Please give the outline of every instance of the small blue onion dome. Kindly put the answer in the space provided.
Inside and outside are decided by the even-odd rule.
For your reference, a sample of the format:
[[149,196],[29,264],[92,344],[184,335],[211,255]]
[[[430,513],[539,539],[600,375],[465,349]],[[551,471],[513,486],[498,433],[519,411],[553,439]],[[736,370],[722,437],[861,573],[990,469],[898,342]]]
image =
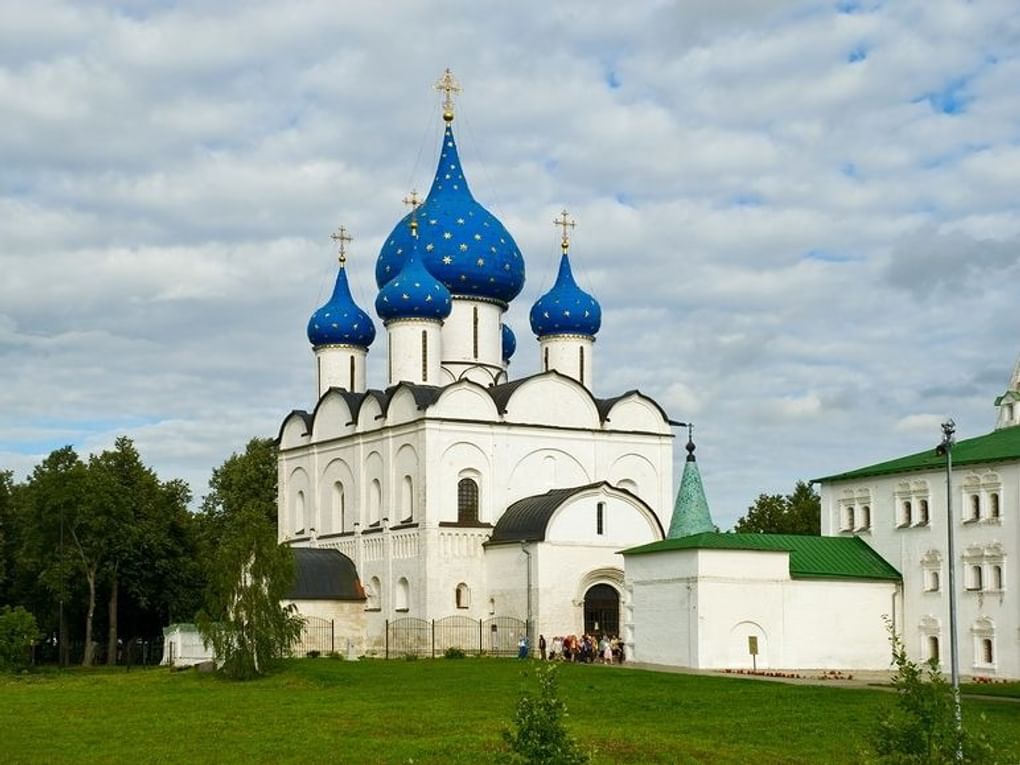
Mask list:
[[[425,268],[445,285],[452,295],[493,299],[507,303],[519,294],[525,282],[524,259],[512,237],[498,220],[473,198],[463,173],[451,126],[447,124],[439,164],[428,196],[415,213],[419,222],[419,250]],[[411,250],[410,213],[398,223],[384,243],[376,264],[376,281],[380,288],[397,275]]]
[[517,344],[516,336],[510,327],[506,324],[501,324],[502,352],[502,358],[504,362],[509,362],[516,350]]
[[450,292],[444,285],[427,271],[418,256],[417,243],[412,237],[408,257],[404,260],[400,272],[382,287],[375,301],[376,312],[384,321],[407,318],[415,318],[441,320],[449,316],[452,308]]
[[313,347],[334,344],[354,345],[367,349],[375,339],[376,329],[369,315],[356,304],[351,293],[345,267],[340,265],[332,295],[327,303],[315,311],[308,322],[307,331],[308,338]]
[[567,334],[593,336],[599,331],[601,324],[601,308],[598,302],[576,284],[571,271],[568,255],[565,251],[561,258],[558,275],[554,286],[533,305],[530,312],[530,321],[533,332],[538,337]]

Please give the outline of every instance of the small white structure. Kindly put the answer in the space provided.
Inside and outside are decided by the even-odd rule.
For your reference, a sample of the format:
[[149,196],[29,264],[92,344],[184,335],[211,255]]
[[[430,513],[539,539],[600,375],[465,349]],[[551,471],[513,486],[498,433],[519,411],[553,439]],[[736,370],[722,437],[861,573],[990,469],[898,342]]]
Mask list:
[[206,647],[203,642],[196,625],[189,623],[177,623],[164,628],[164,647],[161,665],[179,667],[187,667],[215,659],[212,646]]
[[662,541],[625,551],[632,659],[643,662],[706,669],[888,669],[890,649],[884,616],[892,620],[899,609],[900,576],[896,571],[861,540],[787,535],[705,533]]

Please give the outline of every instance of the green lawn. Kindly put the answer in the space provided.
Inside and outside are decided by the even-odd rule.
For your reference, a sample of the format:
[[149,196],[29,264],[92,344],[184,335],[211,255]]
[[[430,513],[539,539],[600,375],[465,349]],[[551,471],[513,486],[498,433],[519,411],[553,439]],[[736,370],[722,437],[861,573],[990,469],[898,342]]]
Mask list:
[[1012,682],[1002,683],[996,682],[994,683],[962,683],[960,687],[961,693],[982,695],[989,696],[1002,696],[1020,699],[1020,682]]
[[[0,679],[0,760],[7,762],[224,762],[487,763],[495,760],[501,727],[510,719],[523,682],[524,664],[511,660],[488,659],[344,662],[321,659],[291,661],[284,671],[264,680],[241,684],[191,672],[105,670],[56,672]],[[597,748],[597,763],[855,763],[870,723],[895,697],[888,692],[784,684],[743,679],[658,673],[602,666],[562,666],[561,693],[569,705],[571,730],[585,745]],[[967,700],[964,718],[975,721],[982,712],[998,744],[1007,749],[1000,761],[1020,761],[1020,706],[1012,703]]]

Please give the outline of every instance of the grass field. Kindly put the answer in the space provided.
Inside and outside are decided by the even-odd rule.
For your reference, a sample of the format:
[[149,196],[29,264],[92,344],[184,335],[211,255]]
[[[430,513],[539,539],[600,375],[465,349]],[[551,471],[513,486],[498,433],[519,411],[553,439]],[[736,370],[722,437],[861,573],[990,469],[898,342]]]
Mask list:
[[[487,763],[497,759],[500,728],[509,721],[523,685],[525,665],[512,660],[489,659],[344,662],[326,659],[289,661],[284,670],[264,680],[240,684],[192,672],[102,670],[55,672],[0,679],[0,760],[7,762],[222,762]],[[895,698],[888,692],[784,684],[732,678],[657,673],[613,667],[567,665],[560,668],[561,694],[570,708],[569,728],[584,745],[596,747],[596,763],[847,763],[857,761],[870,724]],[[964,707],[965,720],[976,721],[980,713],[1008,762],[1020,761],[1020,704],[967,700]]]

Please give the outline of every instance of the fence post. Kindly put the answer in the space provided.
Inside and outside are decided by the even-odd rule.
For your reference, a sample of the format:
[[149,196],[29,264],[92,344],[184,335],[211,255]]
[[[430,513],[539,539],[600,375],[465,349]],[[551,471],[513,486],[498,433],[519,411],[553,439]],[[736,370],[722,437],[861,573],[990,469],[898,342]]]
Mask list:
[[479,657],[483,654],[483,626],[484,620],[479,618],[478,644],[478,653]]
[[431,654],[432,652],[432,657],[434,660],[436,655],[435,650],[435,619],[433,619],[431,623],[432,643],[432,647]]
[[330,623],[331,631],[331,653],[335,653],[335,620],[331,619]]
[[389,660],[389,621],[387,618],[385,621],[385,658]]

